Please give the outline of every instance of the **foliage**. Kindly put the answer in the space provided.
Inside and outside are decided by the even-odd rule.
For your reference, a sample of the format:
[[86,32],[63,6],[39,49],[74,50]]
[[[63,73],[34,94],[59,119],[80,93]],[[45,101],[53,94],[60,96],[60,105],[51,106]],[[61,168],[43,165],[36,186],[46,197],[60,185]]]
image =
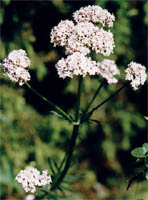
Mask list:
[[148,179],[148,143],[145,143],[141,146],[143,147],[138,147],[131,151],[132,156],[137,158],[137,162],[141,161],[140,162],[144,164],[142,165],[144,168],[145,174],[145,178]]

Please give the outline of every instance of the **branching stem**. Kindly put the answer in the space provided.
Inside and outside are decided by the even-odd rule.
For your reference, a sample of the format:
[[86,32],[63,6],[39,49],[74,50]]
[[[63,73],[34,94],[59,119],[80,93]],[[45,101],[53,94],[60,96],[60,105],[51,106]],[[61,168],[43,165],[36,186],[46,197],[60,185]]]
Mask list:
[[114,93],[109,97],[103,101],[98,105],[91,110],[91,111],[86,114],[86,118],[82,119],[83,122],[88,120],[90,118],[94,111],[96,111],[96,110],[107,102],[115,96],[123,89],[130,83],[128,82],[126,83]]
[[93,97],[90,102],[86,108],[84,112],[84,116],[86,114],[93,103],[99,93],[99,92],[103,86],[104,85],[104,81],[102,81],[95,93]]

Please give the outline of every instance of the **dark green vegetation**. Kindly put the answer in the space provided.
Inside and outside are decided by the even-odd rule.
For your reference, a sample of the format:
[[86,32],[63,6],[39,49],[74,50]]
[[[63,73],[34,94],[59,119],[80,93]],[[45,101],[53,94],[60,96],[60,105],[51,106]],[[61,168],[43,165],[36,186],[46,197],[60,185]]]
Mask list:
[[[51,28],[59,23],[61,19],[70,19],[72,12],[83,6],[93,4],[97,4],[107,9],[117,17],[113,29],[116,47],[110,58],[115,59],[118,66],[121,71],[121,75],[119,83],[111,86],[107,85],[101,89],[100,93],[95,102],[97,105],[110,95],[124,83],[124,70],[129,62],[133,60],[147,66],[147,42],[148,8],[148,3],[145,1],[82,1],[62,1],[57,0],[49,1],[13,1],[3,0],[1,4],[1,14],[0,23],[2,24],[0,45],[1,43],[1,59],[5,58],[12,50],[21,48],[26,50],[31,60],[30,72],[31,76],[30,84],[39,92],[43,95],[48,98],[68,112],[72,114],[76,102],[77,78],[63,80],[59,78],[54,67],[58,59],[65,55],[62,48],[53,48],[49,37]],[[144,116],[146,116],[146,84],[135,92],[129,87],[125,89],[110,101],[93,114],[91,118],[99,121],[99,123],[93,122],[83,124],[79,132],[74,159],[73,166],[70,171],[72,174],[79,175],[84,172],[84,177],[78,179],[79,184],[71,187],[75,192],[69,195],[68,199],[125,199],[129,200],[138,199],[142,199],[146,200],[146,182],[141,179],[131,185],[130,190],[126,191],[128,180],[137,174],[137,164],[129,152],[135,148],[141,146],[147,141],[146,123]],[[1,166],[0,172],[1,194],[1,199],[21,199],[25,196],[24,192],[14,179],[17,173],[26,166],[30,165],[42,170],[46,169],[51,170],[49,159],[54,158],[58,163],[63,157],[69,143],[72,131],[72,127],[66,121],[51,113],[51,109],[47,103],[45,103],[31,92],[26,86],[20,87],[6,78],[1,73],[1,111],[0,115],[1,133]],[[85,77],[84,82],[81,106],[85,108],[99,84],[97,77]],[[97,61],[104,59],[99,55],[92,55]]]

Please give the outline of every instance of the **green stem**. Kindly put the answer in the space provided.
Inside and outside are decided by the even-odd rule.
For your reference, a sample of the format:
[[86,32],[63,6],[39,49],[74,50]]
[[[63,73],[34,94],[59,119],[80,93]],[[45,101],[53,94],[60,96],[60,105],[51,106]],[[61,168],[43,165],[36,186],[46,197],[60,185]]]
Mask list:
[[79,78],[78,92],[77,97],[77,101],[75,115],[75,122],[78,122],[80,117],[80,104],[82,89],[82,84],[83,78],[81,75]]
[[103,101],[98,105],[92,109],[89,113],[86,114],[86,118],[82,120],[84,121],[88,120],[95,110],[96,110],[107,102],[111,99],[116,95],[130,83],[128,82],[126,83],[114,93],[109,97]]
[[93,97],[90,102],[86,108],[84,112],[84,114],[87,113],[87,112],[93,103],[99,92],[103,86],[104,85],[104,81],[102,81],[95,93]]
[[67,173],[69,168],[70,168],[71,159],[72,157],[75,145],[77,136],[78,135],[78,131],[80,124],[79,120],[80,118],[80,103],[82,88],[82,78],[81,75],[79,79],[78,92],[77,101],[75,113],[75,123],[73,125],[73,131],[72,136],[70,142],[69,151],[68,153],[66,162],[63,170],[59,176],[57,176],[57,177],[54,181],[52,185],[51,190],[55,190],[60,184]]
[[38,96],[46,102],[51,106],[60,114],[66,119],[71,122],[73,122],[73,121],[70,116],[59,107],[53,103],[45,97],[43,96],[34,89],[26,82],[27,87],[32,91]]

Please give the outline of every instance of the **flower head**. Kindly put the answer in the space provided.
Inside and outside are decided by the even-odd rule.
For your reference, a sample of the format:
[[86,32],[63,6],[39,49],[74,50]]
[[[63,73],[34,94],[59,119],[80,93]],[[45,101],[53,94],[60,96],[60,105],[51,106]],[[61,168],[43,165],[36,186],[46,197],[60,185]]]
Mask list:
[[9,53],[8,57],[4,59],[2,63],[1,63],[3,71],[4,71],[4,75],[9,77],[12,81],[17,82],[18,82],[21,87],[24,83],[25,82],[30,80],[30,75],[27,69],[26,71],[26,68],[30,65],[30,61],[28,57],[27,56],[26,52],[24,50],[20,49],[21,50],[14,50],[10,53]]
[[67,57],[65,60],[64,58],[60,59],[56,65],[56,68],[58,72],[59,77],[64,79],[64,78],[68,77],[73,78],[74,75],[82,75],[84,78],[87,74],[94,75],[97,71],[96,62],[91,60],[91,59],[78,52],[76,52],[71,55],[67,56]]
[[90,6],[83,7],[78,10],[77,11],[73,13],[74,20],[78,23],[79,22],[86,22],[101,23],[104,27],[106,24],[110,27],[114,26],[113,25],[114,20],[115,22],[115,18],[113,14],[109,13],[106,9],[102,9],[102,8],[96,5],[97,6],[92,6],[88,5]]
[[52,182],[51,177],[52,176],[48,176],[48,172],[47,171],[43,171],[41,175],[40,173],[37,169],[32,167],[29,167],[25,170],[21,170],[19,174],[16,176],[16,180],[20,183],[22,184],[22,186],[26,192],[30,192],[29,191],[33,193],[36,191],[36,186],[44,186],[50,184]]
[[142,65],[135,62],[132,62],[128,64],[128,68],[125,70],[126,74],[126,80],[127,80],[131,81],[131,85],[135,91],[136,90],[137,90],[139,85],[143,85],[146,80],[147,75],[146,74],[146,70],[145,66],[142,66]]
[[92,38],[94,34],[96,31],[97,27],[95,27],[92,23],[88,22],[84,22],[86,23],[79,23],[73,27],[72,32],[69,37],[68,40],[66,47],[66,54],[71,54],[75,52],[79,52],[83,54],[84,55],[86,55],[90,53],[90,50]]
[[105,56],[109,56],[112,52],[113,54],[113,49],[115,46],[114,42],[113,35],[110,31],[105,31],[105,30],[101,28],[100,30],[98,27],[98,29],[92,38],[92,50],[96,51],[96,53],[100,53]]
[[72,29],[74,26],[73,22],[69,20],[64,20],[62,21],[56,26],[52,28],[51,33],[51,43],[54,43],[54,46],[65,46],[69,37],[71,33]]
[[116,83],[119,81],[113,76],[121,74],[120,73],[120,72],[117,67],[114,61],[113,60],[105,59],[101,62],[99,62],[97,63],[98,69],[98,73],[96,73],[106,79],[109,84]]

